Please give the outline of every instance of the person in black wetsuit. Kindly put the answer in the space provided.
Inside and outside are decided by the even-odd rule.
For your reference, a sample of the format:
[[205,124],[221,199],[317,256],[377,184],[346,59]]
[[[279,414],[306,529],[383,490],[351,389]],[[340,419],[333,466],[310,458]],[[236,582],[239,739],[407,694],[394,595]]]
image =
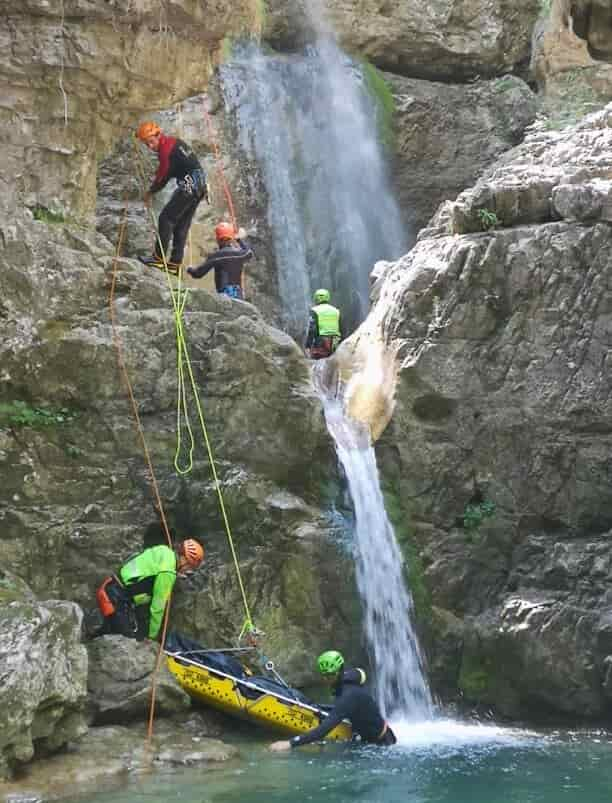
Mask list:
[[[144,264],[164,268],[164,257],[169,271],[178,274],[183,258],[188,232],[197,208],[203,198],[208,197],[205,173],[197,157],[188,144],[178,138],[167,136],[155,122],[144,122],[138,128],[137,137],[148,148],[157,153],[159,161],[158,169],[151,185],[144,195],[144,201],[147,206],[151,203],[152,195],[158,192],[173,178],[178,182],[176,189],[158,217],[158,234],[152,256],[139,258]],[[172,250],[168,259],[168,247],[172,238]]]
[[194,268],[188,268],[187,273],[196,279],[204,276],[213,268],[215,272],[215,285],[217,292],[236,299],[243,299],[242,272],[244,263],[253,257],[253,251],[239,236],[241,232],[236,233],[233,225],[228,222],[220,222],[215,229],[215,234],[219,248],[207,257],[204,263]]
[[388,746],[397,743],[395,735],[383,717],[374,699],[364,687],[366,680],[366,674],[361,668],[344,669],[344,660],[341,654],[336,651],[327,651],[318,658],[318,668],[326,680],[332,684],[337,703],[317,728],[296,736],[290,740],[278,741],[270,745],[271,750],[280,751],[320,741],[344,719],[350,720],[354,736],[358,734],[363,742]]

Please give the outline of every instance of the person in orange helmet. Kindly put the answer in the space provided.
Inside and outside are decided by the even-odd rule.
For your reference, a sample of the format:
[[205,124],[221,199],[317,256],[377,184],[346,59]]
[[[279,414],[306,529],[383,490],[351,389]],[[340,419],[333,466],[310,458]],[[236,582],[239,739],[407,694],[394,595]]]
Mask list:
[[103,633],[115,633],[139,640],[146,638],[153,640],[159,636],[165,609],[175,583],[177,575],[198,568],[204,560],[204,549],[199,541],[190,538],[180,542],[173,548],[163,544],[150,547],[128,560],[117,573],[106,578],[96,592],[98,606],[104,618]]
[[[183,259],[185,246],[189,230],[197,208],[203,198],[208,198],[206,177],[198,158],[190,147],[180,139],[166,135],[157,123],[146,121],[137,128],[137,137],[147,148],[157,153],[159,161],[158,169],[151,185],[144,195],[144,201],[147,206],[151,203],[152,196],[166,186],[169,180],[175,178],[177,185],[175,191],[159,215],[158,224],[158,234],[152,256],[138,257],[145,264],[164,269],[164,257],[169,270],[177,275]],[[167,252],[172,239],[172,251]]]
[[230,222],[221,221],[215,228],[215,235],[218,245],[218,249],[209,255],[202,264],[194,268],[188,268],[186,272],[194,278],[201,278],[214,268],[215,274],[215,285],[217,292],[236,299],[243,299],[242,278],[243,264],[254,256],[253,252],[249,245],[244,242],[244,233],[241,229],[238,233]]

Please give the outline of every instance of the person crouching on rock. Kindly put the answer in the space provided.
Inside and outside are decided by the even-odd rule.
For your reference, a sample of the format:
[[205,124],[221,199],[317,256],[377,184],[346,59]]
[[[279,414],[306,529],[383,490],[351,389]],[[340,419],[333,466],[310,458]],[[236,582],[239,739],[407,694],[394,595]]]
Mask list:
[[341,322],[339,309],[330,303],[330,291],[322,288],[315,291],[313,300],[315,305],[310,310],[309,326],[305,346],[305,351],[310,358],[315,360],[327,358],[335,351],[342,338]]
[[196,539],[185,539],[173,549],[166,545],[153,546],[134,556],[123,565],[117,574],[106,578],[96,592],[98,606],[104,618],[104,633],[113,633],[140,640],[147,638],[153,640],[157,639],[162,625],[165,608],[175,583],[177,574],[199,567],[204,559],[204,549]]
[[[159,166],[151,186],[144,194],[144,204],[149,207],[153,195],[162,189],[173,177],[177,183],[175,191],[159,215],[157,235],[153,256],[138,257],[144,264],[163,269],[166,267],[170,273],[178,274],[183,259],[188,233],[197,208],[203,198],[208,198],[208,194],[205,173],[197,157],[189,145],[178,138],[167,136],[156,123],[148,121],[142,123],[137,130],[137,137],[146,147],[158,154]],[[168,260],[168,247],[172,237],[172,251]]]
[[324,679],[332,687],[336,702],[334,707],[318,726],[289,740],[278,741],[271,744],[270,749],[275,752],[286,750],[320,741],[345,719],[350,720],[354,736],[359,735],[362,741],[383,746],[395,745],[397,738],[383,717],[377,704],[371,695],[364,687],[366,680],[366,672],[360,668],[344,669],[344,657],[338,652],[330,649],[318,657],[318,668]]
[[194,268],[188,268],[187,273],[197,279],[204,277],[213,268],[215,272],[215,285],[217,292],[236,299],[244,299],[242,271],[244,263],[254,256],[252,249],[244,241],[244,234],[242,230],[236,232],[233,225],[228,222],[220,222],[215,229],[215,235],[219,248],[209,255],[204,263]]

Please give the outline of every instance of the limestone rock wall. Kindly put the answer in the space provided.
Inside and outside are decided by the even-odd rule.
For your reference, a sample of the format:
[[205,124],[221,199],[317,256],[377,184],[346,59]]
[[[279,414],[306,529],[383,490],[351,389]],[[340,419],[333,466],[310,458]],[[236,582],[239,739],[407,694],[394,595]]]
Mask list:
[[[28,581],[38,594],[69,598],[91,608],[96,584],[143,544],[143,537],[156,523],[145,463],[119,374],[109,317],[110,245],[103,237],[74,226],[35,222],[26,226],[4,223],[1,259],[2,314],[11,335],[2,342],[4,419],[0,437],[4,463],[1,508],[3,527],[0,551],[4,564]],[[351,569],[329,540],[337,524],[331,513],[339,482],[319,403],[311,387],[307,362],[291,338],[265,324],[254,306],[194,289],[186,306],[185,323],[194,374],[200,393],[240,562],[260,568],[249,575],[248,591],[255,620],[270,619],[275,635],[275,660],[297,654],[303,671],[311,672],[310,652],[337,626],[350,650],[356,617]],[[165,506],[176,538],[191,534],[203,539],[207,549],[207,567],[191,583],[178,586],[176,627],[211,640],[235,639],[244,621],[222,520],[192,396],[187,399],[197,445],[192,472],[182,477],[175,472],[177,383],[174,320],[166,280],[160,272],[150,273],[126,259],[119,270],[116,304],[120,336]],[[196,593],[209,589],[198,601],[197,617],[178,617],[180,593]],[[290,628],[283,623],[281,587],[297,597]],[[10,411],[21,400],[35,420],[15,421]],[[55,413],[48,426],[39,426],[36,412],[41,406]],[[326,582],[336,589],[333,605],[321,593]],[[184,429],[181,465],[187,462],[188,436]],[[311,631],[312,620],[328,624]]]
[[612,8],[607,0],[601,2],[558,0],[552,0],[549,13],[540,20],[534,31],[532,55],[532,71],[543,95],[543,107],[548,114],[552,125],[558,127],[573,123],[586,113],[593,111],[612,99],[612,67],[610,63]]
[[609,565],[606,557],[612,518],[609,467],[611,420],[608,354],[612,333],[610,294],[612,233],[609,201],[612,175],[612,105],[564,132],[536,131],[453,203],[445,204],[410,254],[381,273],[376,306],[355,340],[379,336],[396,355],[400,366],[394,415],[379,443],[379,458],[396,526],[415,559],[422,622],[429,623],[431,664],[441,685],[455,685],[468,700],[486,702],[513,716],[558,713],[599,717],[609,710]]
[[460,0],[434,0],[425,4],[416,0],[391,0],[385,3],[369,0],[357,4],[348,0],[330,0],[305,4],[303,0],[271,0],[263,35],[278,46],[295,45],[305,37],[303,31],[327,16],[341,43],[350,52],[356,52],[384,70],[406,76],[453,82],[479,76],[492,77],[514,69],[526,68],[529,58],[532,29],[539,12],[538,0],[528,0],[518,5],[510,0]]
[[81,611],[74,603],[56,600],[39,602],[22,580],[3,569],[0,581],[0,672],[3,681],[0,690],[0,779],[9,776],[14,768],[31,759],[35,753],[51,752],[84,734],[87,729],[85,710],[87,683],[87,653],[81,642]]
[[502,153],[518,143],[522,139],[525,129],[536,119],[537,97],[522,80],[513,76],[506,76],[488,81],[478,81],[466,85],[435,82],[399,77],[385,72],[384,76],[392,93],[395,105],[393,120],[394,140],[394,158],[393,177],[404,218],[413,238],[428,221],[443,200],[451,199],[468,186]]
[[24,205],[31,208],[42,207],[80,218],[90,217],[95,206],[97,157],[109,151],[111,143],[133,126],[143,111],[163,108],[184,97],[205,89],[225,37],[253,30],[258,25],[258,8],[255,0],[238,0],[230,6],[218,0],[181,0],[163,4],[149,0],[103,3],[98,0],[11,0],[3,5],[4,16],[0,28],[0,70],[8,101],[1,110],[2,136],[0,203],[5,210]]

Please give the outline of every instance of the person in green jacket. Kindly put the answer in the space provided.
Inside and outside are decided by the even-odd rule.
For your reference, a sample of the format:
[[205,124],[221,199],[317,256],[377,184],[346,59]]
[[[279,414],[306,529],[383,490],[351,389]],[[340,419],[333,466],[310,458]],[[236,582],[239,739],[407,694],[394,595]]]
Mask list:
[[116,574],[105,579],[96,594],[98,605],[105,620],[104,632],[118,634],[139,640],[147,639],[156,640],[162,625],[165,608],[175,583],[177,575],[189,569],[198,569],[204,558],[204,549],[196,539],[185,539],[173,549],[163,544],[150,547],[128,560]]
[[314,294],[315,305],[311,308],[309,326],[305,348],[306,352],[311,359],[320,359],[328,357],[335,351],[342,338],[340,318],[340,311],[334,306],[330,304],[330,292],[326,289],[318,289]]

